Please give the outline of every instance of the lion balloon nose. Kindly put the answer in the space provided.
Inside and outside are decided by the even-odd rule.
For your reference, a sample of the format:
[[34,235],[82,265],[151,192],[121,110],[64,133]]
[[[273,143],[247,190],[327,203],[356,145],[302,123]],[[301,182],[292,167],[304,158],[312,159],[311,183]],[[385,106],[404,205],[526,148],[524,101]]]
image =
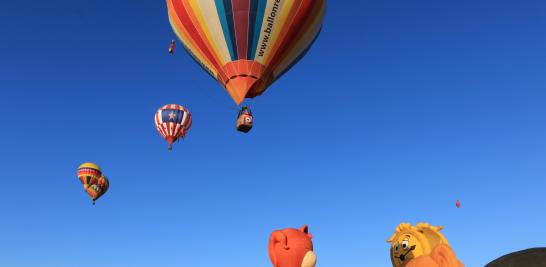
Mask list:
[[301,267],[315,267],[317,261],[317,257],[315,253],[312,251],[308,251],[305,256],[302,262],[302,263]]

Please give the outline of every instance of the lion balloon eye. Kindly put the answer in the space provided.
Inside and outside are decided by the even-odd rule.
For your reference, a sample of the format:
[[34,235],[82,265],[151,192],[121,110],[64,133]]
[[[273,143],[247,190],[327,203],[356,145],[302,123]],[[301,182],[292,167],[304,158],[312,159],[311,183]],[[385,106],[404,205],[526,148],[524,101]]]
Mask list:
[[406,250],[409,248],[409,241],[405,240],[402,242],[402,247],[405,251]]
[[397,253],[398,253],[399,244],[397,243],[394,247],[394,252]]

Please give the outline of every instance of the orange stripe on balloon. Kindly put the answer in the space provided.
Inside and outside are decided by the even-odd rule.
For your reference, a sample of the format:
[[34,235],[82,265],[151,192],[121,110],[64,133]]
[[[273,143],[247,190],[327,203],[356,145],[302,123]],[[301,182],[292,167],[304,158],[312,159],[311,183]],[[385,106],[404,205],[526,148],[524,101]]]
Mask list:
[[320,9],[322,5],[315,3],[320,1],[314,0],[303,0],[291,24],[286,27],[287,33],[279,44],[274,56],[271,61],[267,64],[271,69],[275,69],[276,65],[281,61],[281,59],[289,55],[291,53],[288,53],[296,44],[295,40],[299,37],[301,38],[306,31],[311,30],[307,27],[309,27]]
[[214,48],[212,47],[213,43],[213,40],[209,40],[206,35],[203,27],[207,27],[207,25],[202,25],[199,21],[195,13],[196,11],[191,6],[189,2],[192,0],[183,0],[181,1],[190,19],[191,25],[194,26],[195,31],[204,45],[205,47],[204,49],[209,52],[212,57],[214,61],[214,66],[217,72],[217,77],[221,75],[220,73],[223,71],[222,66],[223,64],[220,55],[216,54]]
[[[169,17],[170,17],[172,22],[176,25],[176,30],[183,34],[185,37],[189,37],[185,40],[182,41],[187,42],[193,47],[199,51],[194,51],[194,53],[196,52],[200,52],[202,53],[201,49],[197,46],[194,40],[190,38],[190,36],[187,30],[184,26],[180,19],[177,15],[174,6],[174,1],[172,0],[167,0],[168,6]],[[204,54],[200,54],[199,56],[204,56]]]
[[192,24],[196,29],[199,36],[212,56],[219,66],[223,65],[223,61],[218,53],[218,49],[215,49],[214,44],[215,44],[213,39],[209,39],[209,35],[206,33],[211,31],[208,30],[208,25],[206,25],[206,22],[200,20],[198,16],[201,8],[199,4],[193,6],[189,3],[193,1],[184,0],[182,3],[190,18],[192,22]]
[[238,55],[239,59],[247,59],[248,39],[248,33],[250,5],[250,0],[232,0],[232,9],[233,13],[234,27],[236,35],[236,40]]
[[187,38],[181,41],[187,42],[191,45],[190,49],[193,48],[196,50],[190,52],[194,53],[198,60],[204,61],[209,67],[215,67],[214,65],[206,55],[205,51],[200,47],[192,37],[188,30],[184,25],[180,18],[177,14],[175,9],[173,0],[168,0],[169,9],[169,13],[171,20],[176,28],[180,33]]
[[324,15],[325,11],[325,5],[324,4],[318,12],[319,13],[312,16],[313,20],[309,21],[309,25],[306,25],[302,28],[307,29],[301,33],[301,39],[296,42],[287,49],[286,54],[282,56],[281,60],[275,65],[273,70],[278,73],[282,73],[292,63],[286,64],[288,62],[293,62],[297,58],[308,48],[319,33]]
[[278,55],[283,53],[283,51],[279,50],[285,42],[284,40],[286,39],[288,33],[295,30],[293,26],[295,21],[299,18],[296,15],[301,8],[305,1],[301,0],[294,0],[297,2],[293,4],[286,18],[286,22],[283,26],[279,35],[278,36],[278,40],[274,44],[270,52],[273,56],[269,58],[268,62],[265,62],[265,65],[269,65],[271,61],[274,62]]
[[203,52],[205,57],[211,62],[213,66],[217,71],[220,70],[220,64],[213,54],[212,50],[208,44],[207,40],[204,40],[193,22],[195,21],[191,16],[192,14],[185,7],[183,3],[185,1],[173,1],[174,9],[182,25],[184,25],[188,33],[188,37],[193,39],[197,47],[199,47]]

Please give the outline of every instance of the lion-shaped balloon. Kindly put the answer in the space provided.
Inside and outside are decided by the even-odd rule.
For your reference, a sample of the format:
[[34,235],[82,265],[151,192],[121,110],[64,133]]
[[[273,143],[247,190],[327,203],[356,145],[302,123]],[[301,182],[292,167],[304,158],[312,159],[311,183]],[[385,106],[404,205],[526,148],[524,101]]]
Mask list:
[[312,235],[308,231],[307,225],[305,225],[299,229],[289,228],[272,232],[270,236],[268,250],[270,259],[274,267],[314,267],[318,258],[313,251]]
[[446,238],[440,232],[442,226],[436,227],[426,223],[419,223],[415,226],[405,223],[401,223],[396,229],[394,234],[386,241],[391,243],[390,254],[391,262],[394,267],[465,267],[456,257]]

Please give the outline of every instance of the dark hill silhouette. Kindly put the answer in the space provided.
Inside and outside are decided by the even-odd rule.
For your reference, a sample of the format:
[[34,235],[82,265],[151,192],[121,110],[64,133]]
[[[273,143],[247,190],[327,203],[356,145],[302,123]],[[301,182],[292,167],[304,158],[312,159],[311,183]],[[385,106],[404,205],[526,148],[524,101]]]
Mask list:
[[546,267],[546,248],[532,248],[528,249],[511,253],[503,256],[493,261],[484,267]]

